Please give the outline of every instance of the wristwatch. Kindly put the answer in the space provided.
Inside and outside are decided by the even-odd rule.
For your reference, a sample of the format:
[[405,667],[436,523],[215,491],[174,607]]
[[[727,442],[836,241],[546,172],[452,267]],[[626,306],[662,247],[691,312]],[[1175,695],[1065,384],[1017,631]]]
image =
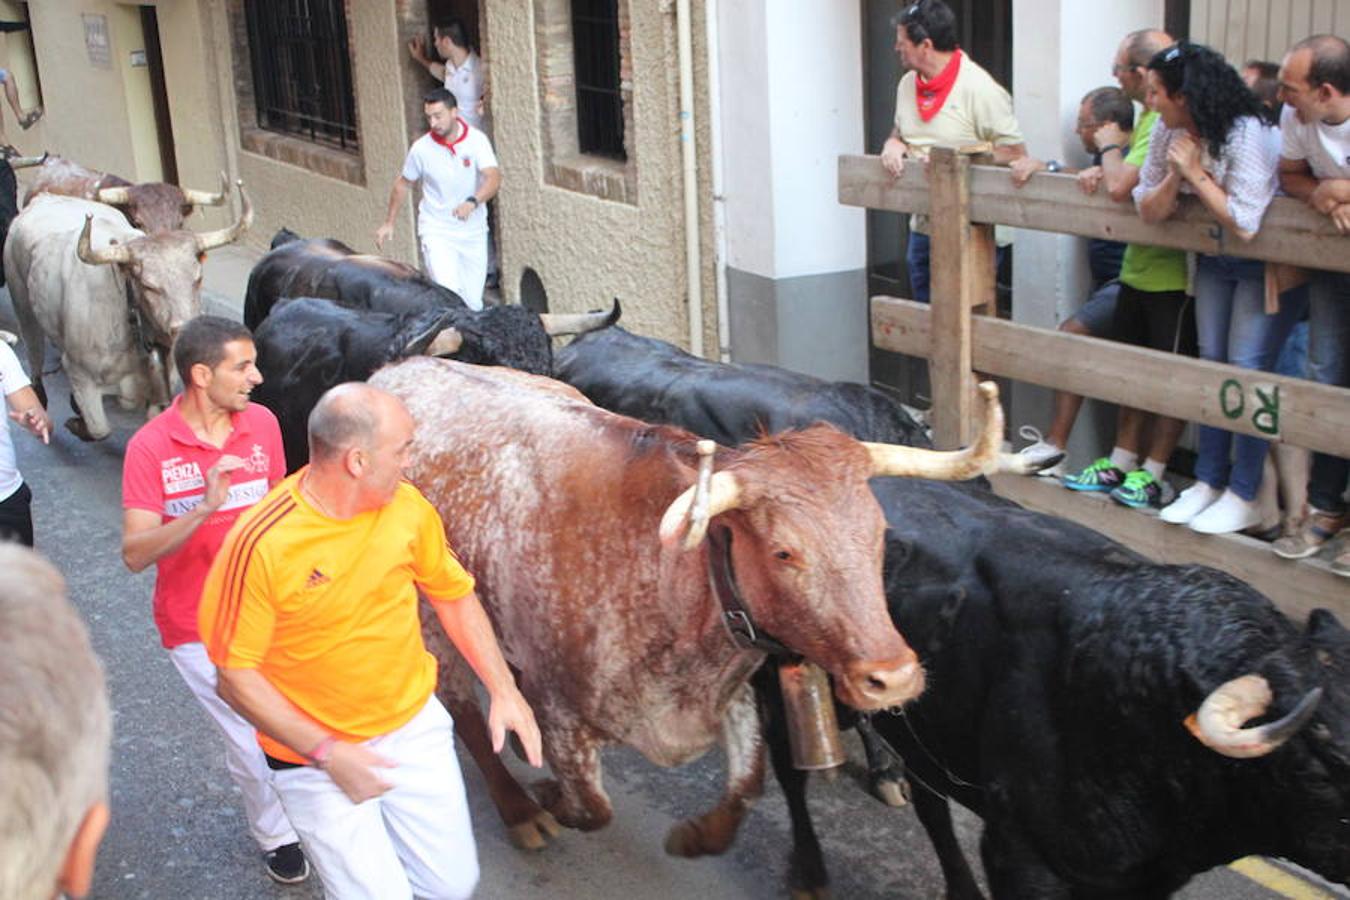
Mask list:
[[476,196],[472,194],[465,198],[465,202],[472,203],[476,207],[480,205],[480,202]]
[[1057,173],[1061,171],[1063,167],[1061,163],[1057,160],[1052,160],[1046,161],[1045,168],[1046,171],[1052,173]]

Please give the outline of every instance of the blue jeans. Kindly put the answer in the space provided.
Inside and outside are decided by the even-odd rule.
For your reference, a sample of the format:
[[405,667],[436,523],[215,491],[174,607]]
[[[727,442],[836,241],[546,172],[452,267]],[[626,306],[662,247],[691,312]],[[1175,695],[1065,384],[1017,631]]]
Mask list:
[[[930,303],[930,236],[916,232],[910,232],[906,252],[906,259],[910,282],[912,299],[922,303]],[[995,260],[996,270],[1002,266],[1008,247],[997,247]]]
[[[1253,370],[1272,371],[1287,336],[1302,315],[1305,302],[1296,290],[1282,294],[1279,313],[1268,315],[1264,312],[1264,263],[1235,257],[1200,255],[1194,283],[1196,317],[1201,358]],[[1227,487],[1244,500],[1253,501],[1260,486],[1268,441],[1249,435],[1235,435],[1223,429],[1201,425],[1199,431],[1196,477],[1216,490]]]
[[[1350,273],[1314,272],[1310,287],[1308,369],[1308,378],[1319,383],[1350,388]],[[1337,514],[1347,511],[1343,495],[1350,472],[1350,461],[1323,453],[1314,453],[1308,493],[1309,504],[1321,511]]]

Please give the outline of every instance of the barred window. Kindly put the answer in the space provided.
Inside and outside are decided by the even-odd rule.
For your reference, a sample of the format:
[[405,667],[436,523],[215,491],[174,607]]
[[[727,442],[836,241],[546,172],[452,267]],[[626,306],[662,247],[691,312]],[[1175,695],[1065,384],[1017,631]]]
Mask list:
[[624,122],[620,72],[620,39],[617,0],[572,0],[572,14],[578,142],[580,152],[606,156],[622,161],[627,158],[624,146]]
[[246,0],[245,7],[258,127],[301,137],[320,144],[355,151],[358,143],[346,20],[343,0]]

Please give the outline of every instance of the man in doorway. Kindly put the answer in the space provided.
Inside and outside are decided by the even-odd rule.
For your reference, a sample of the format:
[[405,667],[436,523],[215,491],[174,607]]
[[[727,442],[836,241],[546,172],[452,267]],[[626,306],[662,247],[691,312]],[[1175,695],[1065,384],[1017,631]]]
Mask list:
[[330,897],[469,897],[480,873],[465,792],[453,744],[453,721],[434,695],[438,667],[422,641],[418,594],[424,595],[448,636],[485,685],[490,699],[489,721],[495,749],[501,750],[508,729],[516,732],[532,765],[542,764],[539,729],[503,657],[470,577],[448,547],[442,521],[432,504],[404,478],[416,425],[399,398],[364,383],[345,383],[326,392],[307,420],[311,464],[289,477],[243,517],[228,536],[205,584],[199,621],[212,660],[219,670],[221,696],[257,727],[277,788]]
[[[982,142],[991,143],[995,162],[1006,165],[1026,155],[1025,143],[1015,118],[1009,93],[957,46],[956,16],[943,0],[919,0],[904,8],[893,20],[896,30],[896,49],[907,72],[901,77],[897,90],[894,128],[882,148],[881,161],[887,172],[898,178],[909,159],[925,160],[931,147],[938,145],[966,146]],[[907,261],[913,298],[924,303],[930,300],[928,215],[911,216]],[[1011,242],[1010,230],[999,227],[995,233],[1000,249]]]
[[488,133],[486,125],[485,69],[480,57],[471,48],[464,23],[459,18],[438,21],[433,27],[434,48],[443,61],[434,61],[427,56],[425,37],[419,33],[408,44],[408,50],[414,60],[428,70],[429,74],[457,97],[460,115],[472,126]]
[[[1280,98],[1285,104],[1281,121],[1282,146],[1279,170],[1281,188],[1328,217],[1341,234],[1350,234],[1350,45],[1341,37],[1323,34],[1310,37],[1295,45],[1284,58],[1279,75]],[[1350,387],[1350,272],[1315,271],[1310,282],[1308,370],[1311,380],[1335,386]],[[1285,558],[1304,558],[1320,551],[1327,542],[1350,523],[1344,493],[1350,470],[1350,461],[1329,454],[1314,453],[1308,489],[1309,514],[1302,532],[1276,541],[1274,551]],[[1350,540],[1333,549],[1332,569],[1338,574],[1350,577]]]
[[262,498],[285,474],[284,452],[277,420],[266,408],[249,401],[251,390],[262,382],[251,333],[242,324],[214,316],[200,316],[186,324],[175,341],[172,354],[185,389],[166,410],[142,427],[127,444],[123,475],[123,560],[133,573],[155,564],[154,618],[172,663],[225,738],[227,769],[242,795],[250,834],[262,850],[267,874],[280,883],[295,883],[307,879],[310,869],[275,791],[252,726],[221,701],[216,692],[216,675],[197,628],[197,613],[202,584],[227,532],[244,510]]
[[430,279],[456,292],[472,310],[482,309],[488,257],[488,228],[486,203],[496,195],[501,183],[501,172],[488,137],[459,116],[456,95],[443,88],[436,88],[424,96],[424,108],[430,131],[413,143],[391,190],[386,219],[374,234],[378,250],[394,232],[394,220],[412,184],[422,181],[423,190],[418,209],[417,227],[425,266]]

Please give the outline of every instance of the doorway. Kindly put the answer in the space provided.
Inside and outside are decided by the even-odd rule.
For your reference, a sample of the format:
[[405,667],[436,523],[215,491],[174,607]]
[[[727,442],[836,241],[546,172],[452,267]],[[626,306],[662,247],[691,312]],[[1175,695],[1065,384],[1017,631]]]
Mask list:
[[110,8],[108,23],[112,38],[113,68],[121,74],[136,172],[130,176],[137,182],[160,181],[176,183],[178,178],[175,149],[167,95],[156,11],[153,6],[116,5]]
[[[892,19],[906,4],[897,0],[862,0],[865,152],[876,155],[893,128],[896,90],[901,74]],[[1011,92],[1012,50],[1011,1],[946,0],[958,19],[959,45]],[[869,296],[881,294],[906,298],[911,294],[904,254],[908,238],[908,217],[899,213],[866,210],[867,286]],[[923,407],[929,406],[927,361],[870,347],[869,369],[872,382],[896,390],[904,402]]]

